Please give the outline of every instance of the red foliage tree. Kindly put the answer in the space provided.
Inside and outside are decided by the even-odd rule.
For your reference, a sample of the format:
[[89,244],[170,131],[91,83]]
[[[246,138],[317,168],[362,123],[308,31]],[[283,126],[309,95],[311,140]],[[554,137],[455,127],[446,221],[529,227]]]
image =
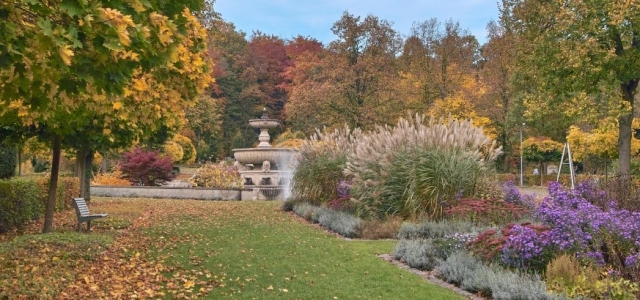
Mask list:
[[243,52],[237,56],[236,63],[242,70],[240,78],[248,84],[242,92],[241,98],[254,99],[259,105],[257,112],[261,111],[264,106],[268,107],[270,112],[272,112],[269,116],[274,118],[283,119],[281,115],[285,104],[288,98],[288,94],[284,89],[280,87],[284,80],[282,74],[286,67],[292,63],[288,57],[285,48],[285,41],[278,37],[264,34],[260,32],[255,31]]
[[120,168],[124,175],[123,177],[129,180],[134,185],[153,186],[160,185],[174,178],[175,176],[172,172],[173,163],[170,157],[162,156],[161,157],[157,151],[146,151],[136,147],[133,151],[124,153],[120,163]]

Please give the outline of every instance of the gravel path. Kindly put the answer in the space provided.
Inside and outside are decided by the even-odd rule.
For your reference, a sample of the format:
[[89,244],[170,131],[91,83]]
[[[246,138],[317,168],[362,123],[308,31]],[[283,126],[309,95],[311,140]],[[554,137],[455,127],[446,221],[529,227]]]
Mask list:
[[522,194],[535,194],[537,198],[538,197],[542,198],[548,196],[548,191],[547,187],[535,186],[525,186],[523,187],[518,187],[518,188]]

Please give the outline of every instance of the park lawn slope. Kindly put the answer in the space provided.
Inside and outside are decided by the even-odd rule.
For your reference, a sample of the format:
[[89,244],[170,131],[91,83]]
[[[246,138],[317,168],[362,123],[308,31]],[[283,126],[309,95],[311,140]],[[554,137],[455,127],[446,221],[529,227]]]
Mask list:
[[176,290],[173,283],[169,284],[166,295],[170,297],[196,295],[208,298],[239,297],[245,299],[375,299],[462,299],[453,292],[430,283],[416,275],[405,271],[376,257],[376,253],[391,253],[394,241],[350,241],[340,238],[279,209],[280,202],[247,202],[163,201],[161,213],[154,213],[155,223],[147,232],[153,237],[157,257],[169,271],[164,275],[185,278],[177,283],[192,288],[184,295],[184,289]]
[[245,299],[415,299],[463,299],[452,291],[432,284],[414,274],[401,269],[377,257],[378,253],[391,253],[395,241],[351,241],[343,239],[280,209],[280,202],[170,200],[131,198],[104,198],[94,197],[90,204],[91,212],[110,214],[107,218],[95,220],[90,233],[76,233],[76,218],[73,210],[55,214],[55,233],[41,234],[42,220],[35,221],[21,232],[0,235],[0,298],[45,299],[122,299],[126,298],[203,299],[216,299],[230,297]]

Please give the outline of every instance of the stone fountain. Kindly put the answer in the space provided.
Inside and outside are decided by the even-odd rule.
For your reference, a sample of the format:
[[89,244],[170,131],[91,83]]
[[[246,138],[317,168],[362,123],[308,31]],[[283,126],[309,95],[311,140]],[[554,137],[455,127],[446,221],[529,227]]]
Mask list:
[[244,181],[244,189],[252,189],[252,200],[284,200],[289,190],[289,186],[293,172],[295,162],[294,157],[297,150],[286,148],[273,148],[270,143],[270,136],[268,130],[281,125],[277,119],[272,119],[267,116],[265,107],[261,118],[249,120],[249,125],[260,130],[259,138],[259,143],[256,148],[247,148],[233,149],[234,157],[240,174]]

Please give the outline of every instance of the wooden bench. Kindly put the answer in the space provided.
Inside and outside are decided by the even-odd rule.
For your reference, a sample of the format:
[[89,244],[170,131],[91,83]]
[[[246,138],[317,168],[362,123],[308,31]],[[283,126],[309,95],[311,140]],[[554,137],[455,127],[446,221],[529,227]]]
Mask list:
[[79,233],[82,227],[81,223],[86,222],[87,224],[87,232],[90,231],[91,225],[92,220],[108,216],[108,214],[90,214],[89,209],[86,202],[83,198],[74,198],[73,204],[76,212],[78,221],[78,225],[77,229]]

